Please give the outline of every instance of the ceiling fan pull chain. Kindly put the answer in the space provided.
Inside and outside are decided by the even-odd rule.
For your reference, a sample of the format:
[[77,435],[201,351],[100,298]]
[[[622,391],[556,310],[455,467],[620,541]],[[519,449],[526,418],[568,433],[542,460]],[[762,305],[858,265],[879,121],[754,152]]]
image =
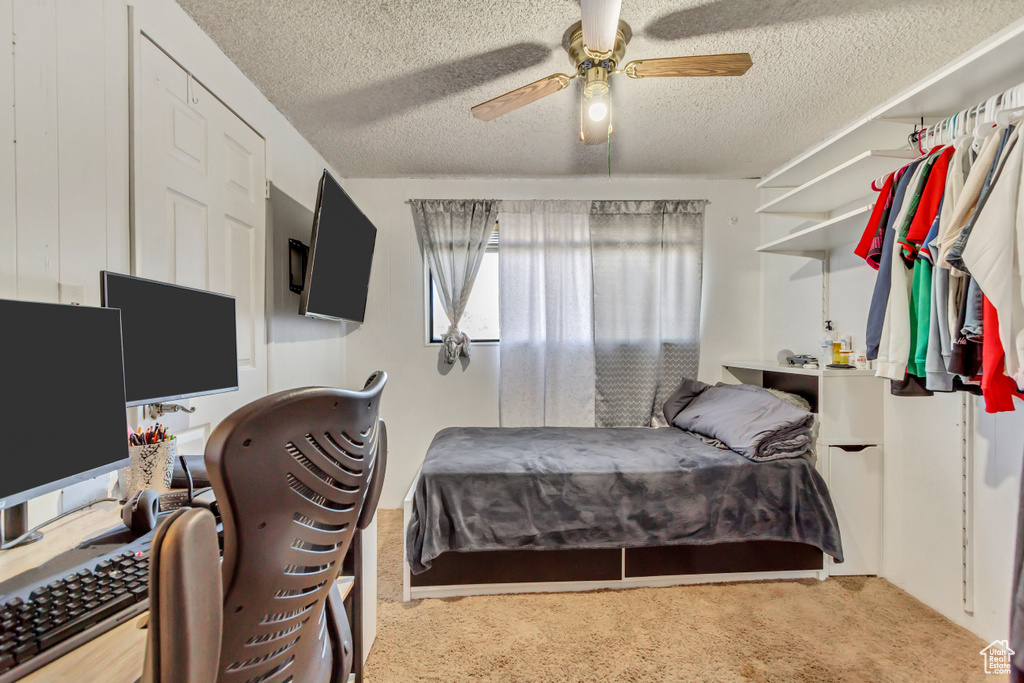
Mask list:
[[608,180],[612,179],[611,178],[611,158],[610,153],[611,131],[611,127],[609,124],[608,128],[606,145],[607,151],[607,170]]

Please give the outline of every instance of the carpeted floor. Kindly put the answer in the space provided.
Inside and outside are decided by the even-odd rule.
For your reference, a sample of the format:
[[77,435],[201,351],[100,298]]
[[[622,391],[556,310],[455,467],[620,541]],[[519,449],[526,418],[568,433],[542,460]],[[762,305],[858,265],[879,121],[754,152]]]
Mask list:
[[759,582],[580,593],[487,596],[401,602],[401,510],[378,511],[379,581],[378,634],[367,662],[366,683],[409,683],[415,681],[534,682],[775,681],[995,681],[1001,679],[983,674],[980,652],[985,643],[886,581],[875,578],[831,578],[826,581]]

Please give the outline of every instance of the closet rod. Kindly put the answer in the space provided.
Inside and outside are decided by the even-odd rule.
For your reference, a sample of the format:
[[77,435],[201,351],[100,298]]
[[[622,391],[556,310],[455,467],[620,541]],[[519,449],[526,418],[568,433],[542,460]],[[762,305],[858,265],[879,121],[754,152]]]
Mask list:
[[948,132],[953,124],[961,119],[966,120],[973,115],[975,124],[977,124],[981,115],[985,115],[984,121],[994,122],[996,114],[1002,111],[1024,108],[1024,82],[977,104],[967,108],[934,124],[911,133],[908,139],[911,147],[915,147],[924,138]]

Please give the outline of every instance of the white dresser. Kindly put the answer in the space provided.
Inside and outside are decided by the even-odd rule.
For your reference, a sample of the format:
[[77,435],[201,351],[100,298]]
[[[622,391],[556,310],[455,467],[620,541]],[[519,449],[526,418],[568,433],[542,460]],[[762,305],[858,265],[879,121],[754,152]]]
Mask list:
[[722,382],[750,384],[782,390],[802,396],[810,402],[812,411],[818,416],[818,435],[816,445],[817,468],[827,483],[838,517],[845,559],[844,563],[838,565],[828,556],[826,565],[830,575],[877,575],[881,569],[882,549],[883,475],[883,398],[888,384],[875,377],[873,370],[804,369],[796,366],[783,366],[773,361],[736,361],[723,364]]

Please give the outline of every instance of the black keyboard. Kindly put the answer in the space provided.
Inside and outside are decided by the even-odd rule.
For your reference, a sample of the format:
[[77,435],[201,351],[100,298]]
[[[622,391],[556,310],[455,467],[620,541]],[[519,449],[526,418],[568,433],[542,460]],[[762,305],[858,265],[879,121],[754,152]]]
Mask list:
[[116,626],[148,608],[149,543],[145,542],[93,560],[90,564],[44,584],[23,586],[12,598],[9,593],[0,604],[0,683],[17,679],[79,645]]

